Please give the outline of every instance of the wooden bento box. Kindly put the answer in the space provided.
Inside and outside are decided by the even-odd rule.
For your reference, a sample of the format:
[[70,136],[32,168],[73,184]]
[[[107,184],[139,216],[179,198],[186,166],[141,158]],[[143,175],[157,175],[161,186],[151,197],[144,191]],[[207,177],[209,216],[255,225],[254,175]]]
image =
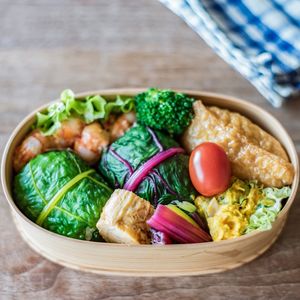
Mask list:
[[[36,112],[45,109],[48,104],[33,112],[22,121],[13,132],[6,146],[3,157],[1,175],[4,192],[11,209],[14,221],[22,237],[35,251],[54,262],[75,269],[102,274],[138,276],[172,276],[206,274],[228,270],[249,262],[267,250],[275,241],[281,232],[296,194],[299,178],[299,169],[297,153],[293,142],[281,124],[270,114],[253,104],[228,96],[198,91],[181,91],[197,99],[202,99],[205,105],[214,105],[239,112],[247,117],[277,138],[285,148],[295,169],[295,176],[290,197],[280,213],[271,230],[251,233],[240,237],[224,241],[193,244],[178,244],[161,246],[147,245],[130,246],[122,244],[100,243],[77,240],[58,235],[42,228],[31,221],[18,209],[12,197],[12,156],[15,148],[24,137],[34,122]],[[117,95],[132,96],[144,90],[140,89],[111,89],[79,94],[76,97],[83,97],[88,95],[99,94],[108,99]]]

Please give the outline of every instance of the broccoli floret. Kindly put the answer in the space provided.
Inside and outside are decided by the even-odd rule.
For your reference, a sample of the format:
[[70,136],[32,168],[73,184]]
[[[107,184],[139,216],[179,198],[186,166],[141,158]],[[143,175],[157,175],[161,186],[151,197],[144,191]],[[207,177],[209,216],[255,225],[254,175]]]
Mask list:
[[176,135],[181,134],[190,123],[194,115],[192,106],[195,99],[193,99],[184,94],[175,92],[171,90],[160,90],[155,88],[151,88],[144,92],[139,94],[135,97],[135,101],[137,120],[140,124],[151,127],[155,129],[166,131],[172,135]]

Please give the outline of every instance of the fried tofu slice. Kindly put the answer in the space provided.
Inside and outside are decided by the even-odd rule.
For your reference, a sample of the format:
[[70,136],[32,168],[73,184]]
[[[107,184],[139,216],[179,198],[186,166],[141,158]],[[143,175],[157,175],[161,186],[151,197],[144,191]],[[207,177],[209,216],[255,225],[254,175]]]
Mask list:
[[292,165],[289,161],[284,149],[278,141],[249,120],[237,113],[235,113],[215,107],[210,107],[206,108],[200,100],[194,103],[195,117],[183,135],[182,142],[187,151],[191,152],[196,146],[206,141],[214,142],[220,145],[226,152],[231,163],[233,176],[234,175],[242,179],[251,180],[255,179],[267,186],[281,187],[292,183],[294,175],[294,170]]
[[137,244],[151,244],[151,238],[150,229],[146,222],[154,213],[154,207],[147,201],[141,198],[135,194],[129,191],[121,189],[116,189],[111,196],[104,207],[97,225],[99,232],[105,241],[114,243]]
[[292,164],[276,155],[269,152],[255,145],[251,144],[246,144],[244,143],[241,147],[239,151],[235,152],[233,151],[229,157],[232,161],[232,171],[235,176],[242,179],[255,179],[267,186],[275,187],[279,188],[283,186],[292,184],[294,175],[294,170]]
[[211,113],[215,115],[216,118],[222,121],[223,126],[228,126],[234,128],[239,131],[239,134],[246,137],[249,143],[256,145],[263,149],[280,157],[288,162],[288,157],[284,149],[280,143],[272,136],[253,123],[248,119],[238,113],[232,112],[226,109],[221,109],[217,107],[207,107],[206,109]]

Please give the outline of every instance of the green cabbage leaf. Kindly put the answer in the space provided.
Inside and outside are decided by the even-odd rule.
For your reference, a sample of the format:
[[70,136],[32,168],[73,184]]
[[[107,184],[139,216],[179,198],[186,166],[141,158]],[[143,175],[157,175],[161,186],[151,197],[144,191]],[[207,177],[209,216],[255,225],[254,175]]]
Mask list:
[[255,230],[269,230],[272,228],[272,224],[275,220],[282,207],[282,200],[289,197],[291,192],[291,188],[287,186],[280,188],[274,188],[268,187],[263,189],[263,196],[258,203],[255,211],[250,217],[248,226],[245,233],[251,232]]
[[39,155],[33,159],[15,176],[14,183],[14,198],[19,208],[30,220],[47,229],[54,232],[68,237],[86,240],[99,240],[99,234],[96,228],[96,224],[100,216],[102,209],[112,192],[102,177],[93,169],[88,166],[72,152],[68,151],[52,151]]

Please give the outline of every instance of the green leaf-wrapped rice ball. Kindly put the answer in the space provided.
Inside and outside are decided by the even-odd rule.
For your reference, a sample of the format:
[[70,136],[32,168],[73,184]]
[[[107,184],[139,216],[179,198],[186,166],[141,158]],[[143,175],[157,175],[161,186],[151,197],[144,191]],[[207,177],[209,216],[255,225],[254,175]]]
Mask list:
[[40,155],[30,161],[14,179],[14,194],[16,203],[23,213],[30,219],[39,225],[58,234],[74,238],[85,240],[99,240],[100,237],[96,227],[96,224],[100,216],[102,209],[112,192],[102,177],[87,165],[71,151],[52,151]]

